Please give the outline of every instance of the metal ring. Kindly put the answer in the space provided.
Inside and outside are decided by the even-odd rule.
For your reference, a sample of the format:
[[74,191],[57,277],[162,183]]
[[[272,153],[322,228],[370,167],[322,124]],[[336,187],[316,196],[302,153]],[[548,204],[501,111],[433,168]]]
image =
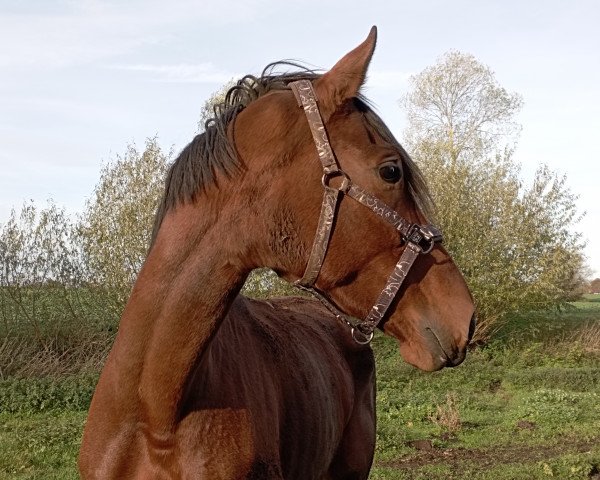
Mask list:
[[[373,338],[373,332],[371,332],[367,335],[353,327],[351,330],[352,337],[356,343],[360,344],[361,345],[366,345],[370,343]],[[357,333],[358,332],[363,338],[361,339],[356,337]]]
[[413,224],[406,235],[406,241],[414,245],[419,248],[421,254],[427,254],[431,252],[437,242],[441,240],[441,235],[437,235],[429,230],[429,225],[424,226],[417,224]]
[[[351,181],[348,175],[342,170],[335,170],[330,172],[324,173],[322,177],[322,184],[324,188],[333,188],[342,192],[347,193],[351,185]],[[332,179],[338,177],[342,177],[341,184],[339,187],[331,187],[329,184]]]
[[429,241],[429,246],[425,249],[424,250],[421,246],[421,254],[427,254],[431,252],[435,244],[435,241],[431,238],[425,238],[423,239]]

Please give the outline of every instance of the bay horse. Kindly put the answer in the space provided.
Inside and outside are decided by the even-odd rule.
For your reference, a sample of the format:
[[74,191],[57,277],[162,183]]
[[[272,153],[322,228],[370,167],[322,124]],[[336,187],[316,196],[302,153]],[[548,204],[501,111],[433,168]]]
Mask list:
[[[360,93],[376,43],[375,26],[365,41],[320,76],[312,71],[245,77],[231,90],[212,123],[184,149],[170,169],[155,226],[152,245],[122,315],[119,330],[92,399],[79,456],[80,475],[85,479],[266,478],[366,478],[372,457],[373,418],[372,359],[366,346],[376,326],[397,339],[403,360],[429,372],[461,363],[474,328],[474,304],[464,279],[442,244],[440,234],[427,220],[431,201],[418,169]],[[265,304],[237,296],[250,270],[268,266],[285,279],[314,292],[326,307],[305,300],[286,306],[277,300],[271,313]]]

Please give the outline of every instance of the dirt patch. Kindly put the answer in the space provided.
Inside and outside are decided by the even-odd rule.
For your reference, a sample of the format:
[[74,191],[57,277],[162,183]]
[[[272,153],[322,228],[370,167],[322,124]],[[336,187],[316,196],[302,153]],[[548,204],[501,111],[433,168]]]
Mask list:
[[568,454],[585,453],[600,444],[600,437],[587,440],[574,440],[555,445],[512,445],[495,447],[487,449],[445,448],[419,449],[415,454],[398,458],[394,460],[376,463],[381,467],[389,467],[401,469],[410,469],[443,463],[452,466],[458,466],[465,463],[474,464],[482,468],[494,466],[501,464],[527,463],[550,460],[561,455]]
[[535,423],[530,421],[524,420],[519,420],[516,425],[518,429],[534,430],[537,427]]
[[407,443],[409,445],[415,449],[421,451],[433,451],[435,448],[432,441],[430,440],[415,440]]

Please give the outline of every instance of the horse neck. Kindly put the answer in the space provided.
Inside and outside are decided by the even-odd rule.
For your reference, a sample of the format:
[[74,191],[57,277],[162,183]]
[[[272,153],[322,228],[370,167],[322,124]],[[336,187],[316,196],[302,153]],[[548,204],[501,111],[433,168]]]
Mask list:
[[227,253],[236,249],[232,243],[241,238],[234,232],[226,232],[227,214],[221,209],[218,214],[200,214],[195,206],[185,204],[166,216],[155,242],[140,273],[122,317],[117,337],[100,380],[103,388],[98,388],[98,398],[94,397],[92,408],[113,412],[122,423],[124,417],[147,426],[149,432],[168,435],[174,431],[178,418],[178,410],[190,371],[207,347],[233,299],[243,284],[247,272]]

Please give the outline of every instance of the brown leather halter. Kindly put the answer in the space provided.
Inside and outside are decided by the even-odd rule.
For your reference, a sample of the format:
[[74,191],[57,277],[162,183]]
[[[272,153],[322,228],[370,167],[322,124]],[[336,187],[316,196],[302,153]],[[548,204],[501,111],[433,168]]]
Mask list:
[[[323,169],[322,183],[324,188],[324,193],[320,217],[309,260],[303,277],[295,282],[295,286],[313,294],[335,315],[352,328],[352,336],[357,343],[366,344],[372,340],[374,330],[384,316],[397,294],[412,265],[419,254],[428,254],[436,243],[442,243],[442,233],[431,224],[423,225],[413,224],[401,216],[386,204],[354,184],[346,173],[340,169],[333,152],[318,108],[316,95],[309,79],[289,83],[300,107],[304,109]],[[362,321],[354,322],[342,312],[321,292],[314,286],[323,264],[332,232],[333,223],[340,193],[347,195],[370,209],[389,223],[399,232],[406,245],[402,254],[380,295],[366,318]],[[332,186],[331,180],[335,178],[339,186]]]

